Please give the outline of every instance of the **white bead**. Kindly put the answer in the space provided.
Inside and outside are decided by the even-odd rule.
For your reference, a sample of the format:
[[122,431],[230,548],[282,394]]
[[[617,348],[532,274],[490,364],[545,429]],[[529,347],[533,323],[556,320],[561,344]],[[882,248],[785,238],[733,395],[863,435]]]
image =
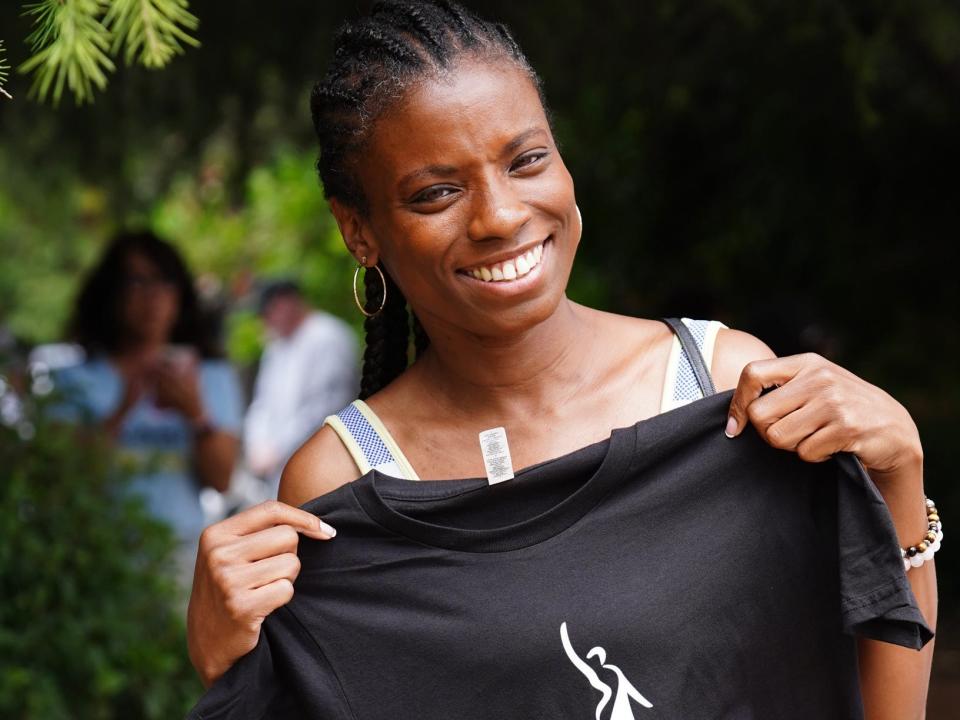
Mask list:
[[905,558],[903,558],[904,570],[907,571],[911,568],[911,564],[909,560]]
[[940,547],[940,542],[941,541],[937,540],[929,547],[935,552],[939,551]]
[[930,545],[921,555],[924,561],[928,561],[932,559],[934,555],[935,550]]
[[934,501],[933,500],[928,498],[926,501],[926,506],[930,508],[934,507],[935,505]]
[[910,558],[910,564],[914,567],[918,567],[923,564],[923,560],[922,555],[918,554]]
[[942,541],[943,537],[943,533],[941,530],[937,530],[939,531],[936,531],[936,541],[938,542]]

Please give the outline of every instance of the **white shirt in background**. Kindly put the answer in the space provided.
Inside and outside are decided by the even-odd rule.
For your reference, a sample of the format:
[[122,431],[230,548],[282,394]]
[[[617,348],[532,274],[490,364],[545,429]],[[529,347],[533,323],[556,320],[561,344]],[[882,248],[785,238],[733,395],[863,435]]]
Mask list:
[[357,397],[359,386],[359,371],[357,341],[352,328],[341,319],[322,311],[312,311],[290,337],[273,339],[267,346],[262,356],[254,388],[252,401],[244,421],[244,442],[247,458],[268,456],[277,459],[267,479],[273,484],[275,494],[282,469],[290,457],[321,425],[326,416],[339,410]]

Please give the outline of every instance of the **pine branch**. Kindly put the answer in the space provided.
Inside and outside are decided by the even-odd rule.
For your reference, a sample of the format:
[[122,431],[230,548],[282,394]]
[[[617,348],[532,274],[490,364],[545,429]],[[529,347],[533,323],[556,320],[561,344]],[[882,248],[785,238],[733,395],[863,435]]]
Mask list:
[[117,53],[121,46],[125,46],[124,56],[127,64],[131,64],[139,54],[139,63],[149,68],[159,68],[165,66],[175,55],[184,53],[183,43],[197,48],[200,43],[186,31],[196,30],[199,20],[187,10],[188,0],[112,0],[110,8],[104,19],[104,24],[114,32],[112,52]]
[[94,86],[101,90],[107,85],[107,73],[114,70],[115,66],[107,53],[110,46],[110,33],[99,18],[106,4],[105,0],[43,0],[26,6],[25,15],[34,16],[35,29],[27,39],[32,48],[33,56],[19,66],[18,71],[22,73],[36,72],[30,93],[43,101],[52,93],[53,104],[58,105],[65,85],[72,91],[78,104],[93,99]]
[[7,79],[10,66],[5,63],[5,59],[3,45],[3,41],[0,39],[0,94],[11,100],[13,98],[3,87]]

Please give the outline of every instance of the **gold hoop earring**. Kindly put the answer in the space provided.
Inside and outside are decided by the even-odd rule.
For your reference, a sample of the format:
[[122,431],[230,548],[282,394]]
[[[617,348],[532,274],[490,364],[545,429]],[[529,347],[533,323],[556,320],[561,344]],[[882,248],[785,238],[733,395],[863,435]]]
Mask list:
[[367,257],[363,256],[355,271],[353,278],[353,292],[356,305],[366,317],[373,317],[377,315],[384,309],[387,297],[387,291],[385,278],[384,274],[376,264],[371,267],[379,273],[383,289],[383,297],[379,308],[374,312],[367,312],[364,307],[363,303],[361,303],[357,289],[357,279],[361,268],[370,269],[365,266]]

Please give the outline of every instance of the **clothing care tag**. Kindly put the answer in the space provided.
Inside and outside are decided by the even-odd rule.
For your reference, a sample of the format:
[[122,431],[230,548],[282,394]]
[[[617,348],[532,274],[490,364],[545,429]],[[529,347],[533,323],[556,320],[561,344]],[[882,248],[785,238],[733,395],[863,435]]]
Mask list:
[[505,429],[501,426],[478,433],[489,485],[512,479],[514,475]]

